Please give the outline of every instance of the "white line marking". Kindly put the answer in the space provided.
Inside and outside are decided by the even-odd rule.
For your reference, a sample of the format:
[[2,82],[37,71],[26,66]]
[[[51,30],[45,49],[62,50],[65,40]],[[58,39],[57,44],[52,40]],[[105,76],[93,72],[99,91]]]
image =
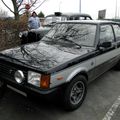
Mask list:
[[120,95],[117,99],[108,111],[102,120],[111,120],[112,117],[116,111],[120,104]]

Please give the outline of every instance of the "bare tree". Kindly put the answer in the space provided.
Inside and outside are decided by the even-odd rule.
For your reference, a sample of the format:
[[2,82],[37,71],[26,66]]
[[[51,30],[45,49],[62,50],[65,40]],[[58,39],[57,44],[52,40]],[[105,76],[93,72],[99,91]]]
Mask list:
[[21,14],[25,13],[24,12],[33,10],[39,7],[46,1],[48,0],[11,0],[11,1],[13,5],[13,10],[8,6],[7,2],[4,1],[6,0],[1,0],[4,5],[14,14],[15,18],[15,20],[19,20],[20,13]]

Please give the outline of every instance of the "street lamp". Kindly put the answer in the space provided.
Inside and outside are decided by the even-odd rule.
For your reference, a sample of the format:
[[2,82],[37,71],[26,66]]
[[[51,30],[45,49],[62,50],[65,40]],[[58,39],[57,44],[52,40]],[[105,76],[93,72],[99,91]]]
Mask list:
[[79,0],[79,13],[81,13],[81,0]]

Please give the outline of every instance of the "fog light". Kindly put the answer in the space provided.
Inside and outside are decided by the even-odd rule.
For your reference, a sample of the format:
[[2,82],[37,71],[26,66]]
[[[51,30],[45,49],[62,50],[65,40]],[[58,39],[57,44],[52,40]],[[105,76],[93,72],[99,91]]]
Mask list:
[[20,84],[21,83],[22,83],[25,78],[23,72],[21,70],[17,70],[15,73],[14,77],[15,77],[16,82]]

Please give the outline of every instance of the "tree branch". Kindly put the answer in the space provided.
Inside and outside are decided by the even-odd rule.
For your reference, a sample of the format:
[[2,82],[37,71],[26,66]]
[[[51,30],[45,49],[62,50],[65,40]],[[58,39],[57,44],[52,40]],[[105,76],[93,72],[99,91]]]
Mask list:
[[17,11],[21,12],[20,11],[25,9],[26,8],[22,8]]
[[[35,5],[38,0],[35,0],[30,7],[30,8],[33,7],[34,3]],[[20,11],[19,12],[24,9],[26,8],[22,8],[18,10]],[[23,1],[24,0],[22,0],[22,1]]]
[[30,7],[31,7],[39,0],[35,0]]
[[14,10],[13,12],[8,5],[2,0],[1,0],[4,5],[14,14]]
[[37,9],[46,1],[48,0],[44,0],[39,6],[32,10],[33,11]]
[[18,8],[22,5],[23,0],[22,0],[20,4],[19,3]]

